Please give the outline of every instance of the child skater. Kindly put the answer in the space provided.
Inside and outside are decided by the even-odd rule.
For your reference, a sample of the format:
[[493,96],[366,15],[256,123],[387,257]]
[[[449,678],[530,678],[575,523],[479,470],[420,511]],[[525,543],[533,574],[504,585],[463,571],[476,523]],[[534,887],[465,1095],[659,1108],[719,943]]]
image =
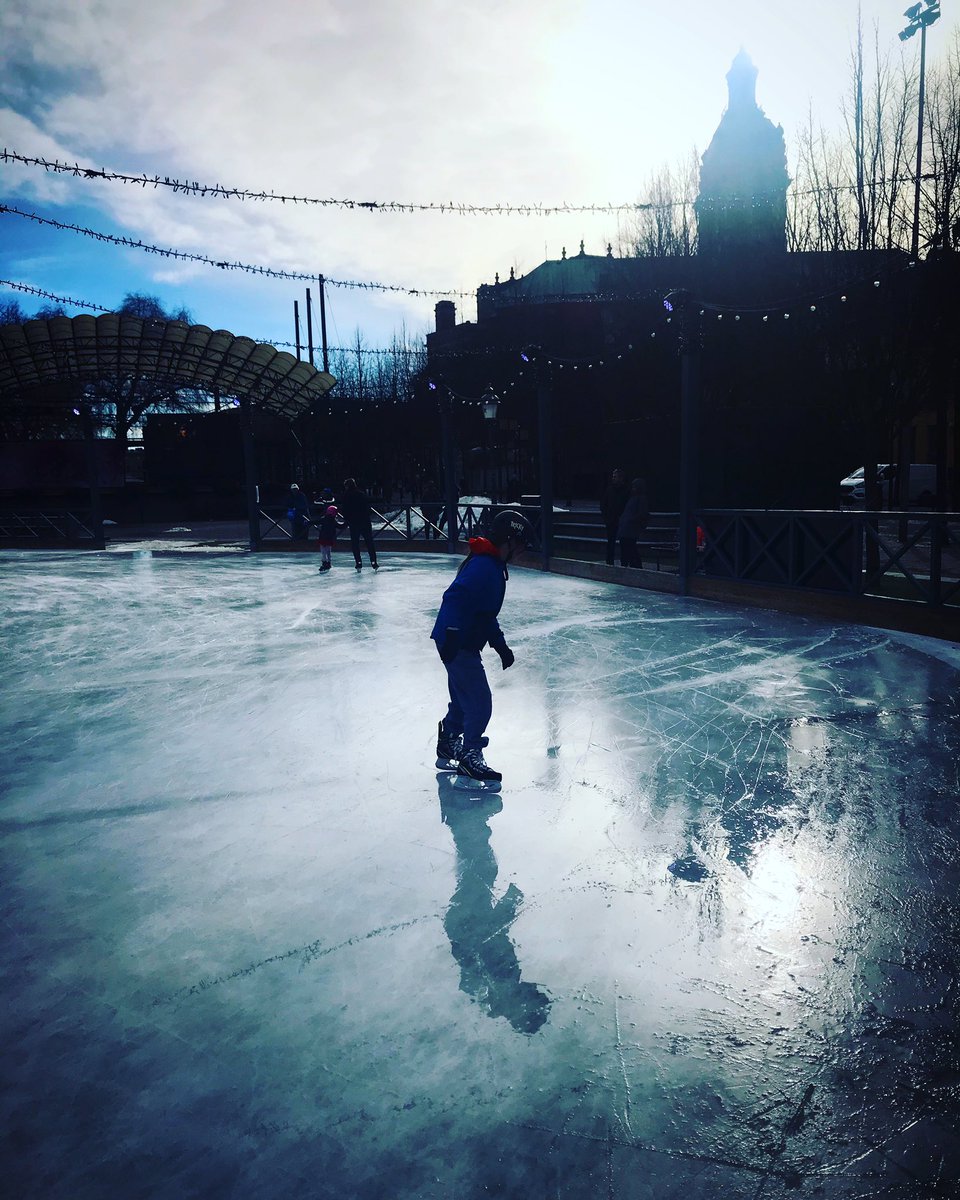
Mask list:
[[438,725],[437,768],[456,772],[455,786],[499,792],[503,775],[487,766],[482,753],[489,740],[483,735],[492,714],[492,696],[481,659],[481,651],[488,643],[501,658],[503,669],[509,668],[515,660],[497,620],[504,598],[508,574],[506,566],[516,550],[530,544],[531,526],[521,514],[507,510],[494,517],[489,536],[469,539],[470,553],[461,565],[453,582],[445,591],[432,635],[447,672],[450,701],[446,716]]
[[331,550],[335,547],[338,527],[343,525],[344,519],[337,508],[332,502],[332,493],[328,496],[325,490],[324,499],[318,524],[319,528],[319,543],[321,554],[321,565],[318,572],[323,573],[331,569]]

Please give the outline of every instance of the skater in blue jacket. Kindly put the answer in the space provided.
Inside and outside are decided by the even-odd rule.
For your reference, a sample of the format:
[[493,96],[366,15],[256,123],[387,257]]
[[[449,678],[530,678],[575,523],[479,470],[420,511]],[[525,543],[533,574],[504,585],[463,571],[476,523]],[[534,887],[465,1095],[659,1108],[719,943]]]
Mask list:
[[494,517],[488,537],[470,538],[470,554],[461,565],[452,584],[446,589],[432,634],[447,672],[450,700],[446,716],[438,725],[437,768],[456,771],[459,784],[479,783],[487,790],[498,790],[503,776],[485,763],[482,750],[489,742],[484,733],[492,713],[492,698],[481,658],[481,650],[488,644],[499,654],[504,670],[513,664],[514,656],[496,619],[502,606],[508,574],[506,565],[516,551],[530,544],[531,526],[521,514],[506,510]]

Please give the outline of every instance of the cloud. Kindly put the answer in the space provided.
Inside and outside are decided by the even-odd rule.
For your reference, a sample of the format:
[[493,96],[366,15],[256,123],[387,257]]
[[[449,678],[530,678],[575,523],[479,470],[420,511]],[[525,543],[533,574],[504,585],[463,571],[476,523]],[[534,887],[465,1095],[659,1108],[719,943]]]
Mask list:
[[[627,4],[624,0],[336,0],[233,0],[177,0],[150,6],[122,0],[34,0],[0,9],[0,63],[12,99],[0,116],[0,137],[8,147],[111,169],[317,197],[389,202],[493,204],[622,202],[639,197],[651,174],[707,144],[726,101],[725,72],[741,41],[749,43],[761,72],[758,95],[771,118],[788,124],[780,78],[792,77],[803,107],[817,71],[831,70],[835,87],[848,40],[848,14],[837,14],[835,0],[811,0],[804,22],[787,39],[779,6],[754,0],[692,0],[685,9]],[[105,229],[159,245],[284,269],[409,287],[465,290],[580,246],[595,254],[617,239],[617,216],[498,217],[405,215],[192,197],[113,183],[59,178],[12,167],[3,169],[7,192],[65,208],[72,203],[100,209]],[[375,307],[413,323],[430,320],[434,300],[379,295]],[[144,255],[144,274],[186,284],[219,274],[210,268],[186,268]],[[837,36],[831,42],[820,29],[830,18]],[[864,0],[867,22],[882,0]]]
[[[47,0],[20,16],[7,48],[22,72],[52,82],[43,128],[21,121],[19,148],[115,169],[325,197],[388,201],[494,203],[527,198],[554,199],[576,183],[576,150],[545,122],[536,94],[547,72],[543,5],[427,2],[412,6],[385,0],[367,3],[278,4],[265,13],[261,4],[204,2],[145,7],[105,0],[83,6]],[[486,274],[485,262],[511,263],[517,254],[503,219],[407,216],[193,198],[113,184],[49,182],[32,186],[37,198],[98,204],[117,230],[153,243],[270,266],[417,288],[473,288]],[[578,6],[562,1],[551,8],[551,22]],[[76,90],[66,84],[82,66],[85,86]]]

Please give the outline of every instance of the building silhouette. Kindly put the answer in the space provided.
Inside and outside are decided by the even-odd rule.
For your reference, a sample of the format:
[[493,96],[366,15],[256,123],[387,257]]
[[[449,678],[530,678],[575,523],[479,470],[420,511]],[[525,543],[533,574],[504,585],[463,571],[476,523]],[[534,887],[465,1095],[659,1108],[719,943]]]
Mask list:
[[786,197],[789,184],[783,129],[770,121],[756,102],[757,68],[741,48],[727,75],[729,99],[727,108],[702,159],[698,197],[695,206],[698,231],[698,254],[708,257],[745,253],[777,254],[786,251]]
[[[691,255],[616,257],[610,244],[598,255],[579,250],[477,288],[477,320],[458,323],[452,302],[436,305],[436,329],[427,337],[428,373],[461,394],[476,395],[491,385],[503,398],[494,448],[526,491],[537,490],[535,373],[547,371],[553,412],[555,494],[558,500],[596,496],[613,465],[648,477],[653,508],[667,509],[677,504],[678,380],[676,329],[665,318],[663,298],[673,290],[684,289],[695,299],[703,363],[701,503],[780,507],[836,506],[842,475],[866,461],[892,461],[895,454],[931,453],[917,436],[917,414],[925,405],[918,388],[899,381],[893,355],[907,371],[929,337],[932,296],[954,294],[941,276],[954,278],[956,255],[938,263],[933,254],[913,272],[908,253],[900,250],[790,252],[787,246],[787,165],[783,130],[766,116],[756,101],[757,69],[741,49],[727,74],[729,102],[702,160],[695,206],[699,242]],[[476,418],[464,413],[465,440],[475,440]],[[487,469],[473,483],[490,483]],[[468,457],[457,470],[469,477]]]

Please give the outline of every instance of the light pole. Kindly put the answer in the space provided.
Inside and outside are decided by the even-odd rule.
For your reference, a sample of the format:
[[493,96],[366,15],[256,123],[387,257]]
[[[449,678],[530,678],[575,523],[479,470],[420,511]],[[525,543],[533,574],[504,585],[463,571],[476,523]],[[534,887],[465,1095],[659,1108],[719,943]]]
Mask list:
[[[442,453],[444,468],[444,507],[447,526],[448,549],[455,553],[459,533],[458,489],[455,477],[455,452],[452,420],[453,414],[453,403],[455,399],[469,403],[478,403],[477,398],[459,395],[442,380],[428,379],[428,390],[440,392],[439,405],[441,421]],[[495,420],[498,412],[499,398],[489,384],[478,402],[482,405],[484,420]]]
[[535,373],[537,408],[540,509],[540,540],[543,570],[549,570],[552,551],[553,509],[553,446],[550,360],[545,357],[542,347],[531,345],[521,351],[521,359],[525,364],[533,363]]
[[444,516],[446,521],[448,549],[451,553],[455,552],[458,532],[458,491],[454,477],[455,463],[452,423],[452,392],[443,382],[428,379],[428,391],[439,391],[438,404],[441,422],[442,455],[444,478]]
[[680,492],[678,542],[679,550],[678,574],[681,595],[689,595],[689,581],[696,569],[696,536],[698,420],[700,349],[700,322],[693,296],[683,289],[669,293],[663,300],[664,307],[679,324],[679,350],[681,363],[680,464]]
[[919,220],[921,185],[923,125],[925,90],[925,58],[926,30],[941,16],[939,0],[922,0],[903,11],[909,23],[898,35],[901,41],[906,41],[919,30],[921,37],[918,114],[917,147],[915,182],[914,215],[912,232],[911,257],[916,261],[919,250]]
[[[484,473],[485,485],[490,483],[489,452],[490,446],[489,427],[488,422],[496,422],[500,399],[489,383],[481,397],[481,403],[484,420]],[[490,488],[493,501],[498,502],[500,497],[496,493],[496,473],[492,472],[494,486]]]

